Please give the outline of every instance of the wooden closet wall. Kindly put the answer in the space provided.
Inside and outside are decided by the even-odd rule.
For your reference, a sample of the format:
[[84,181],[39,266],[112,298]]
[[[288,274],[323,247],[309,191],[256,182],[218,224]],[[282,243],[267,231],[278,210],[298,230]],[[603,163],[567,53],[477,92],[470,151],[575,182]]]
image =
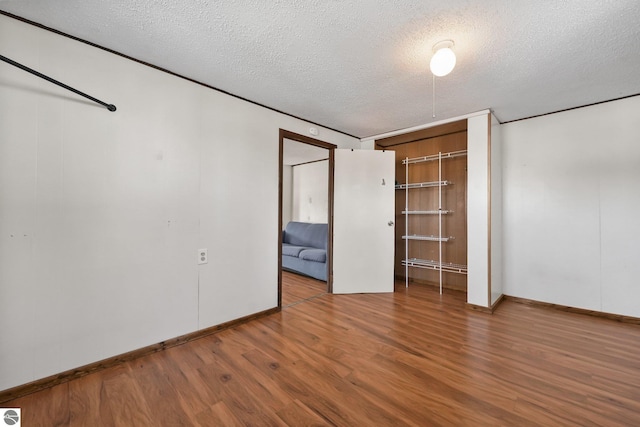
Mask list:
[[[443,235],[454,237],[450,241],[443,244],[443,262],[467,265],[467,156],[442,160],[442,179],[453,183],[442,188],[442,208],[453,212],[443,216]],[[396,165],[396,184],[405,184],[405,166],[401,162],[406,158],[413,158],[467,149],[467,120],[460,121],[376,141],[376,149],[395,151]],[[405,269],[401,262],[405,257],[405,242],[402,238],[405,232],[405,217],[402,213],[405,207],[405,190],[396,190],[395,207],[395,276],[404,281]],[[438,210],[438,188],[433,188],[409,189],[409,209]],[[438,215],[409,215],[409,234],[432,235],[438,234]],[[409,182],[438,181],[438,161],[409,165]],[[409,252],[411,257],[429,260],[438,260],[438,242],[409,240]],[[438,285],[440,272],[436,270],[409,267],[410,282],[423,284]],[[467,291],[467,276],[464,274],[444,272],[443,277],[443,288]]]

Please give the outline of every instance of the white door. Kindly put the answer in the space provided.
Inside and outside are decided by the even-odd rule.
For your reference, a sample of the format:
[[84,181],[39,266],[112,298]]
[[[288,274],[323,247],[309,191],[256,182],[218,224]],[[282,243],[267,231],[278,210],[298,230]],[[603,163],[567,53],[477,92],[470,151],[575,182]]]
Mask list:
[[357,293],[394,292],[394,275],[395,155],[393,151],[335,149],[334,185],[333,256],[333,292],[337,294]]

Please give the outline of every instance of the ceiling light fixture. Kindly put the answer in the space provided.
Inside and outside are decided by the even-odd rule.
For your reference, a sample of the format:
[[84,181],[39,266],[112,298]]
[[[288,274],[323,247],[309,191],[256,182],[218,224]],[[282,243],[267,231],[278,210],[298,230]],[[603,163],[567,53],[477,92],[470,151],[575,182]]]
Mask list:
[[434,54],[430,61],[430,69],[432,73],[432,118],[436,117],[435,77],[442,77],[448,75],[454,68],[456,64],[456,56],[452,49],[455,43],[451,40],[444,40],[434,44],[433,49]]
[[454,68],[456,64],[456,56],[452,49],[455,43],[451,40],[444,40],[437,43],[433,46],[433,50],[434,54],[431,59],[430,64],[430,70],[435,76],[442,77],[448,75]]

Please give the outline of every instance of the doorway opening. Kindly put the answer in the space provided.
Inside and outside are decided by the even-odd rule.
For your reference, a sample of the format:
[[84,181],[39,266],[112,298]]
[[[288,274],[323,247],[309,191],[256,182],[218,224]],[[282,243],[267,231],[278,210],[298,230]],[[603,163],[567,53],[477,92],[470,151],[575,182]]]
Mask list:
[[[332,291],[333,244],[332,240],[333,232],[334,155],[335,145],[281,129],[279,135],[279,174],[278,257],[278,307],[288,306],[317,295]],[[303,267],[300,272],[290,268],[283,269],[283,243],[285,235],[284,231],[290,222],[301,223],[300,226],[321,227],[320,223],[326,225],[327,240],[324,266],[312,265],[315,270],[324,269],[323,274],[306,273]],[[297,194],[294,194],[294,182],[295,178],[308,181],[296,184]],[[324,282],[317,277],[327,277]]]

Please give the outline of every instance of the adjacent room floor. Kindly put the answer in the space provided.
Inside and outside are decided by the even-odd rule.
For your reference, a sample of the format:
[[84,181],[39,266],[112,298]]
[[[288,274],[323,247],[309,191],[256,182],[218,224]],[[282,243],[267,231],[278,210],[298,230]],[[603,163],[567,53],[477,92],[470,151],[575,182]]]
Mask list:
[[327,283],[313,278],[282,270],[282,307],[284,308],[300,302],[326,294],[327,290]]
[[611,320],[529,306],[506,301],[491,315],[468,310],[462,293],[450,291],[441,296],[433,288],[416,285],[406,289],[399,283],[394,294],[342,295],[326,294],[284,307],[281,312],[148,356],[1,405],[22,407],[23,425],[144,426],[194,425],[199,426],[269,425],[290,426],[315,425],[361,426],[463,426],[640,426],[640,327]]

